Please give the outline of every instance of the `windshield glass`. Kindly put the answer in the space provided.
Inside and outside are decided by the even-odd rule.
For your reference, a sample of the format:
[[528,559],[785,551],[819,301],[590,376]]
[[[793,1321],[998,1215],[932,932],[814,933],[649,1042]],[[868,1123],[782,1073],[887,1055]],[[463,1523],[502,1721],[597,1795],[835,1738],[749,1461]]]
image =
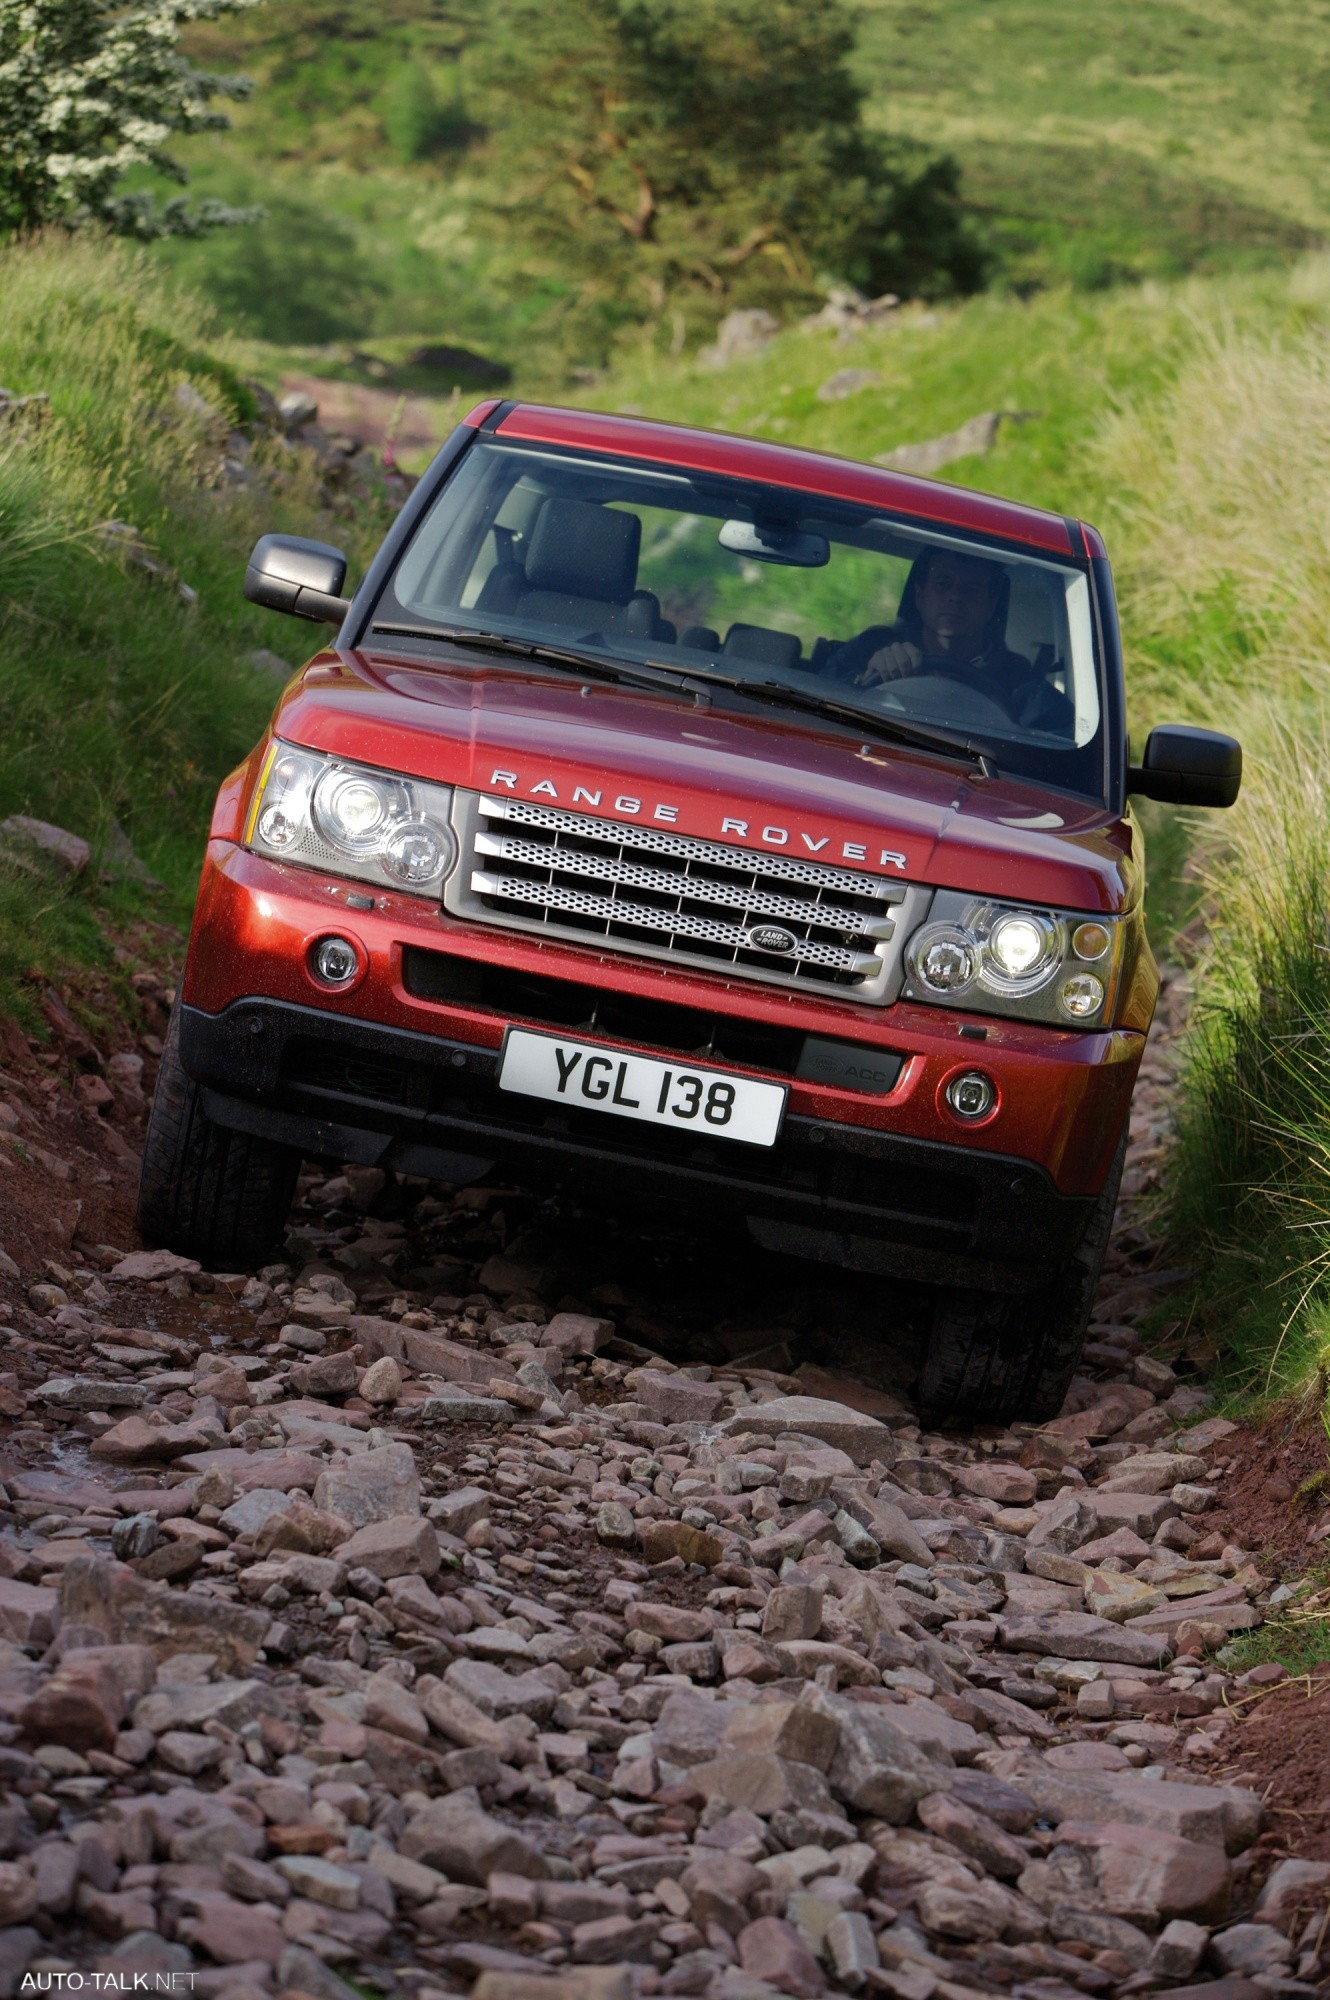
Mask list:
[[1003,772],[1098,798],[1103,796],[1101,705],[1087,579],[1077,568],[853,505],[749,482],[483,439],[473,446],[420,525],[374,612],[374,624],[448,627],[663,667],[683,675],[724,674],[754,692],[771,683],[861,715],[869,729],[895,723],[971,740]]

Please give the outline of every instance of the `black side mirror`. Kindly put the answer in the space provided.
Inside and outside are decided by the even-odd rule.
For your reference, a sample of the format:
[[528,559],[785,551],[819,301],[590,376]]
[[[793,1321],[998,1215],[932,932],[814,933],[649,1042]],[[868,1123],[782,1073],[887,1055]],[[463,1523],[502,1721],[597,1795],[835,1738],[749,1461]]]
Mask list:
[[1141,765],[1128,767],[1127,792],[1171,804],[1216,807],[1230,807],[1238,797],[1242,772],[1241,744],[1228,735],[1185,725],[1163,725],[1150,732]]
[[243,585],[245,598],[264,607],[321,622],[341,624],[350,606],[350,599],[342,595],[347,569],[347,557],[333,546],[305,538],[269,534],[259,538],[250,557]]

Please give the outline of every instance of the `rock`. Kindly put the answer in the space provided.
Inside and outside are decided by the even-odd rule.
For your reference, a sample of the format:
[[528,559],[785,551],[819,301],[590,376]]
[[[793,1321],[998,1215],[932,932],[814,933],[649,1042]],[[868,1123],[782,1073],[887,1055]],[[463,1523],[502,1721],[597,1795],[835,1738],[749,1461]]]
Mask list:
[[823,1774],[812,1766],[796,1763],[770,1753],[750,1753],[722,1757],[694,1766],[689,1782],[709,1800],[717,1801],[733,1811],[749,1812],[763,1819],[782,1812],[835,1813],[834,1803]]
[[826,1932],[824,1948],[836,1978],[851,1993],[861,1991],[869,1975],[880,1967],[880,1959],[874,1934],[868,1919],[862,1912],[843,1911],[832,1920]]
[[0,1862],[0,1928],[25,1924],[37,1914],[39,1906],[37,1887],[34,1877],[18,1864],[11,1862]]
[[728,1724],[733,1718],[729,1705],[708,1699],[690,1691],[680,1690],[669,1693],[654,1727],[653,1736],[657,1756],[667,1763],[689,1767],[708,1762],[719,1754]]
[[110,1281],[121,1282],[153,1283],[175,1276],[190,1276],[201,1272],[199,1261],[165,1250],[148,1250],[129,1253],[114,1264],[107,1275]]
[[1118,1574],[1111,1571],[1092,1571],[1086,1578],[1083,1593],[1086,1610],[1093,1615],[1118,1623],[1133,1621],[1144,1613],[1156,1610],[1168,1602],[1163,1593],[1135,1577]]
[[703,1382],[681,1373],[665,1374],[649,1369],[639,1369],[629,1379],[629,1390],[656,1421],[669,1425],[691,1422],[709,1423],[723,1401],[723,1392],[710,1382]]
[[1017,1881],[1029,1862],[1029,1853],[994,1821],[950,1793],[928,1794],[918,1802],[917,1812],[920,1823],[933,1833],[976,1861],[987,1873],[1009,1882]]
[[837,1725],[837,1748],[828,1770],[828,1779],[834,1794],[856,1808],[896,1825],[906,1823],[920,1800],[929,1793],[949,1789],[949,1772],[926,1756],[893,1722],[891,1712],[814,1686],[800,1699]]
[[1204,1458],[1180,1452],[1157,1451],[1138,1454],[1119,1462],[1095,1490],[1100,1493],[1119,1491],[1140,1495],[1155,1495],[1165,1493],[1178,1482],[1204,1479],[1209,1469]]
[[92,850],[86,840],[50,823],[24,815],[12,815],[0,822],[0,847],[16,855],[33,854],[54,865],[59,872],[71,878],[81,874],[88,868]]
[[843,1507],[870,1534],[885,1556],[929,1567],[934,1559],[932,1551],[899,1506],[889,1500],[867,1496],[860,1491],[845,1492]]
[[359,1875],[317,1856],[307,1855],[288,1855],[279,1857],[274,1864],[275,1869],[285,1876],[297,1894],[334,1909],[350,1911],[360,1907],[361,1881]]
[[1106,1909],[1113,1915],[1148,1924],[1177,1917],[1208,1925],[1221,1920],[1227,1912],[1232,1884],[1231,1868],[1222,1848],[1182,1838],[1144,1825],[1113,1822],[1093,1827],[1067,1820],[1058,1829],[1058,1840],[1085,1852],[1091,1860],[1095,1885]]
[[1330,1898],[1330,1862],[1285,1859],[1278,1862],[1271,1871],[1254,1907],[1253,1915],[1263,1923],[1273,1924],[1287,1935],[1293,1935],[1308,1916],[1323,1909]]
[[882,378],[877,370],[857,368],[846,368],[837,371],[829,378],[819,385],[815,393],[820,402],[836,402],[878,385]]
[[857,1465],[865,1465],[891,1448],[891,1433],[886,1424],[833,1401],[805,1396],[784,1396],[758,1405],[746,1406],[722,1427],[733,1433],[753,1432],[772,1438],[791,1432],[812,1437],[845,1452]]
[[402,1516],[373,1522],[359,1530],[339,1546],[338,1559],[350,1569],[364,1568],[383,1579],[410,1574],[431,1578],[439,1571],[441,1556],[437,1534],[429,1522],[418,1517]]
[[341,1517],[356,1530],[400,1516],[420,1515],[421,1509],[419,1480],[413,1451],[406,1444],[389,1444],[364,1452],[340,1466],[332,1466],[320,1474],[314,1490],[314,1506],[323,1512]]
[[1071,1612],[1021,1613],[1000,1615],[998,1625],[1001,1642],[1007,1649],[1069,1659],[1099,1660],[1155,1668],[1171,1655],[1166,1640],[1131,1630],[1090,1614]]
[[475,1486],[463,1486],[429,1502],[429,1517],[440,1530],[458,1537],[464,1537],[469,1529],[478,1522],[491,1517],[492,1497],[486,1489]]
[[359,1380],[359,1393],[366,1402],[375,1405],[391,1405],[398,1401],[402,1392],[402,1374],[397,1361],[390,1355],[383,1355],[363,1372]]
[[978,1942],[996,1940],[1012,1927],[1014,1912],[1020,1907],[1015,1896],[995,1882],[984,1879],[962,1884],[958,1881],[926,1881],[918,1891],[916,1903],[920,1920],[929,1935],[960,1942]]
[[762,1636],[772,1643],[814,1638],[821,1624],[824,1598],[822,1591],[808,1584],[797,1583],[775,1587],[769,1595],[763,1610]]
[[1287,1971],[1293,1956],[1293,1945],[1277,1928],[1262,1922],[1245,1922],[1216,1933],[1210,1939],[1209,1950],[1211,1959],[1221,1974],[1236,1974],[1256,1979],[1263,1975],[1278,1975]]
[[874,463],[896,471],[931,476],[957,459],[986,455],[992,448],[1004,419],[1018,417],[1020,413],[990,411],[981,413],[967,420],[954,430],[922,442],[904,444],[874,456]]
[[681,1521],[649,1518],[640,1525],[642,1553],[647,1563],[652,1565],[670,1560],[677,1555],[685,1564],[713,1568],[724,1559],[725,1546],[719,1536],[713,1532],[692,1527]]
[[835,1753],[840,1732],[835,1718],[802,1700],[795,1702],[767,1702],[729,1705],[720,1747],[721,1757],[767,1754],[827,1771]]
[[1069,1556],[1097,1533],[1099,1525],[1099,1518],[1088,1498],[1071,1488],[1063,1488],[1041,1514],[1038,1523],[1025,1539],[1027,1550],[1047,1549]]
[[189,1777],[196,1777],[220,1763],[225,1753],[225,1744],[215,1739],[195,1732],[183,1731],[167,1731],[156,1742],[156,1759],[167,1768]]
[[547,1863],[538,1846],[519,1832],[482,1811],[476,1801],[462,1792],[432,1801],[410,1819],[398,1843],[398,1851],[408,1859],[424,1862],[453,1880],[482,1886],[491,1874],[499,1872],[545,1880],[550,1873]]
[[780,1994],[794,1996],[794,2000],[813,2000],[825,1991],[825,1980],[817,1962],[796,1929],[779,1918],[767,1915],[749,1924],[738,1934],[736,1945],[742,1969]]
[[1037,1479],[1034,1472],[1022,1466],[1006,1461],[991,1459],[957,1469],[957,1483],[964,1491],[1004,1506],[1027,1507],[1037,1494]]
[[445,1686],[463,1696],[483,1713],[498,1722],[522,1714],[538,1722],[549,1719],[556,1698],[553,1686],[537,1672],[511,1674],[479,1660],[468,1659],[453,1662],[445,1671]]
[[637,1525],[628,1508],[621,1502],[607,1501],[600,1506],[596,1518],[596,1532],[598,1540],[605,1546],[625,1550],[637,1547],[638,1535]]
[[1148,1967],[1158,1979],[1184,1980],[1190,1977],[1199,1966],[1209,1940],[1209,1931],[1201,1925],[1179,1918],[1169,1920],[1156,1939]]
[[762,352],[779,330],[779,323],[771,313],[761,308],[742,308],[729,312],[721,321],[713,343],[699,351],[698,358],[702,365],[717,368],[727,366],[735,361],[749,358]]
[[50,1587],[28,1584],[0,1575],[0,1636],[18,1646],[48,1644],[53,1636],[57,1605],[57,1592]]
[[52,1676],[24,1707],[21,1720],[24,1731],[34,1742],[57,1744],[76,1750],[111,1750],[129,1706],[150,1688],[156,1673],[152,1653],[142,1646],[87,1647],[67,1654]]
[[[159,1662],[183,1652],[212,1653],[222,1674],[252,1667],[271,1623],[265,1612],[255,1612],[204,1593],[144,1582],[122,1566],[94,1556],[67,1563],[60,1580],[58,1604],[62,1631],[72,1627],[91,1627],[105,1634],[110,1642],[148,1646]],[[0,1611],[6,1585],[0,1580]]]
[[1150,1541],[1165,1521],[1175,1516],[1178,1510],[1168,1494],[1139,1494],[1117,1489],[1089,1488],[1083,1497],[1095,1512],[1095,1533],[1102,1534],[1120,1528],[1125,1528]]

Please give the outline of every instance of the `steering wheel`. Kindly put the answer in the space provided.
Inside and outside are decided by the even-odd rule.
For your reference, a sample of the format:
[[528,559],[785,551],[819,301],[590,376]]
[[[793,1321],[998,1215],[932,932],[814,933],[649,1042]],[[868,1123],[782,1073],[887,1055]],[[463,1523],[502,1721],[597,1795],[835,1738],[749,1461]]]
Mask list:
[[862,691],[862,697],[890,713],[963,727],[1003,730],[1010,727],[1012,717],[998,701],[974,688],[969,683],[945,674],[923,673],[899,678]]

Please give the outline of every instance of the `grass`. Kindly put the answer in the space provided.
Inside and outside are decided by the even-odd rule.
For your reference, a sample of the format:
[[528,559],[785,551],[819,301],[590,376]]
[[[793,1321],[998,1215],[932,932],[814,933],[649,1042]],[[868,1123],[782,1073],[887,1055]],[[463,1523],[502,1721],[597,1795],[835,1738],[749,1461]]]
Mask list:
[[1271,1662],[1283,1665],[1292,1677],[1314,1674],[1330,1665],[1330,1572],[1323,1567],[1312,1570],[1298,1581],[1295,1597],[1269,1615],[1261,1627],[1227,1641],[1216,1656],[1224,1671],[1237,1675]]
[[[997,257],[997,287],[1021,293],[1066,283],[1091,294],[1119,281],[1253,270],[1286,263],[1330,232],[1330,69],[1314,55],[1330,4],[1273,0],[1256,12],[1229,0],[1204,10],[1193,0],[1129,0],[1076,13],[1048,0],[861,0],[859,58],[873,124],[954,155]],[[181,148],[200,192],[267,204],[269,220],[257,229],[154,252],[221,307],[234,328],[277,346],[366,343],[401,333],[481,347],[535,382],[549,375],[540,334],[559,287],[531,285],[488,215],[470,72],[488,27],[484,11],[463,0],[439,9],[416,0],[291,0],[191,30],[191,53],[207,66],[245,69],[259,86],[230,133],[200,135]]]
[[[251,747],[273,703],[273,682],[245,663],[252,649],[308,650],[317,638],[243,602],[238,586],[244,559],[258,532],[282,525],[328,534],[312,478],[297,468],[274,476],[274,490],[219,486],[217,470],[231,430],[255,414],[254,394],[227,359],[204,312],[176,296],[142,256],[91,241],[52,240],[3,251],[0,380],[15,394],[49,396],[49,420],[0,429],[0,819],[15,812],[53,821],[104,849],[118,827],[164,886],[155,907],[170,918],[187,916],[211,799],[220,778]],[[61,967],[105,956],[102,928],[143,901],[144,890],[103,885],[96,865],[72,888],[10,867],[0,879],[0,1008],[34,1020],[33,988]],[[373,523],[331,529],[363,554]],[[107,522],[121,522],[141,539],[100,532]]]

